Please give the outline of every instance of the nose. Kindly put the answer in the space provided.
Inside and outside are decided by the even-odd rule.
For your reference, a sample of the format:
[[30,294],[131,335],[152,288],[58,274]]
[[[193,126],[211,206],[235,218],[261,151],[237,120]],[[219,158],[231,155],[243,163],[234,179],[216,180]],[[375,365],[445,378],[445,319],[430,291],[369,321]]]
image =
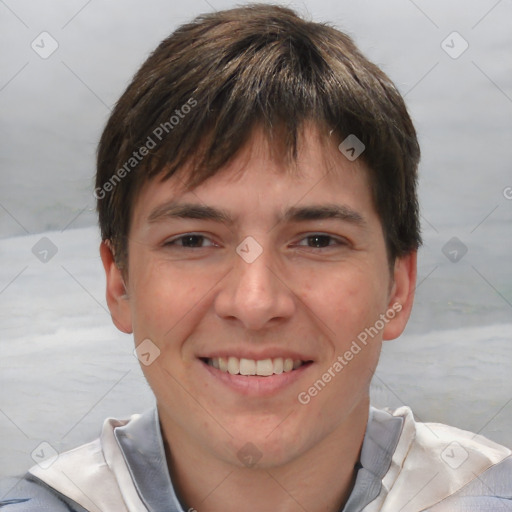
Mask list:
[[296,306],[296,301],[294,295],[289,286],[278,273],[275,259],[269,250],[264,250],[256,260],[249,262],[245,260],[237,254],[234,255],[234,267],[223,282],[215,300],[215,312],[220,318],[234,322],[238,322],[245,328],[249,330],[260,330],[282,322],[293,316]]

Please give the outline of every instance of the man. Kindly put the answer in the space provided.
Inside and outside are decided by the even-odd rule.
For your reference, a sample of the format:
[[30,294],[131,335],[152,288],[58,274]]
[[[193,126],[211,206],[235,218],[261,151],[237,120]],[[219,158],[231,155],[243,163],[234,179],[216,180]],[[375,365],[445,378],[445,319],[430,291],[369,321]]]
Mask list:
[[484,438],[443,425],[416,423],[408,407],[390,413],[369,407],[369,387],[383,340],[397,338],[405,327],[412,307],[416,277],[416,253],[420,243],[416,183],[419,150],[414,129],[400,94],[382,71],[365,59],[347,36],[326,25],[303,21],[289,9],[268,5],[256,5],[205,15],[182,27],[160,44],[140,69],[114,109],[99,144],[96,195],[103,242],[100,249],[107,280],[107,301],[116,327],[133,335],[143,370],[157,400],[157,409],[127,420],[106,420],[100,439],[59,456],[51,465],[33,467],[15,495],[3,504],[7,510],[140,511],[306,511],[310,512],[512,510],[511,451]]

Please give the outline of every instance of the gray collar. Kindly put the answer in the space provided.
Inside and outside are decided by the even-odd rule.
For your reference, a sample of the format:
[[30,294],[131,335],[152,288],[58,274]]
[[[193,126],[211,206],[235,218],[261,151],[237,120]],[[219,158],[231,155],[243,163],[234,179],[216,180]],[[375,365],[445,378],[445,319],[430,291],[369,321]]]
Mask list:
[[[158,512],[165,510],[172,512],[183,512],[183,508],[179,501],[169,475],[157,409],[155,408],[144,413],[136,421],[130,421],[127,425],[116,428],[114,433],[124,457],[139,495],[150,512]],[[342,512],[359,512],[378,496],[380,492],[382,479],[390,467],[392,457],[400,436],[403,422],[402,417],[395,417],[385,411],[370,407],[368,422],[361,453],[360,464],[352,492]]]

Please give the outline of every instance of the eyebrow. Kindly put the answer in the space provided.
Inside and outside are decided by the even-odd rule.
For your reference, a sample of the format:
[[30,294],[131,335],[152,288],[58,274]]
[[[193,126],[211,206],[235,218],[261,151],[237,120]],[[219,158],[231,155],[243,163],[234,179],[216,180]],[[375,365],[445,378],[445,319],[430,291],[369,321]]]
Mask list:
[[[148,222],[152,224],[167,219],[171,218],[206,220],[223,223],[229,225],[234,225],[235,219],[225,210],[200,204],[186,203],[180,203],[172,201],[160,206],[153,210],[148,217]],[[335,204],[327,204],[325,205],[313,205],[300,207],[296,206],[287,209],[284,214],[277,219],[278,222],[299,222],[334,219],[340,220],[364,227],[367,223],[363,216],[358,212],[348,206]]]
[[155,223],[164,219],[173,218],[208,220],[229,224],[233,224],[233,219],[229,213],[223,210],[204,205],[198,204],[186,203],[168,202],[154,209],[148,217],[148,223]]
[[301,207],[290,207],[285,213],[283,220],[290,222],[296,222],[314,220],[320,220],[335,219],[344,221],[363,226],[366,222],[362,215],[353,209],[343,205],[331,204],[325,205],[316,205]]

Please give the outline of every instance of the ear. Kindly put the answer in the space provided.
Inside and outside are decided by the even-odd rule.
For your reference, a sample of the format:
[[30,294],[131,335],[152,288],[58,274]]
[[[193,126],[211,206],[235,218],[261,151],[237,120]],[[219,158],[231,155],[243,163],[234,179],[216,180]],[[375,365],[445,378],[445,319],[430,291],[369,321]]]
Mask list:
[[385,328],[383,334],[383,340],[389,340],[394,339],[401,335],[405,328],[410,316],[414,299],[417,273],[417,251],[413,251],[408,254],[400,258],[396,259],[394,267],[394,278],[390,293],[388,305],[388,316],[390,319]]
[[109,241],[102,241],[100,247],[100,254],[106,276],[106,298],[113,322],[118,329],[123,332],[129,334],[133,332],[132,327],[130,302],[122,273],[115,262],[111,246]]

